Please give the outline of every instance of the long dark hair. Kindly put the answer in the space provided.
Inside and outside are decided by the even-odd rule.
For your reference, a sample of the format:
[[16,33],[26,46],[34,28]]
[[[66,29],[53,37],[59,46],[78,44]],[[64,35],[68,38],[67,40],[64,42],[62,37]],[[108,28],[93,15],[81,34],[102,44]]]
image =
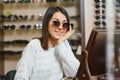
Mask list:
[[44,16],[42,24],[43,24],[42,31],[42,36],[40,40],[41,40],[41,45],[44,50],[48,50],[48,41],[49,37],[48,26],[50,20],[54,14],[56,12],[60,12],[65,15],[68,22],[69,24],[69,16],[67,12],[64,8],[60,7],[56,6],[58,7],[49,7],[46,12]]

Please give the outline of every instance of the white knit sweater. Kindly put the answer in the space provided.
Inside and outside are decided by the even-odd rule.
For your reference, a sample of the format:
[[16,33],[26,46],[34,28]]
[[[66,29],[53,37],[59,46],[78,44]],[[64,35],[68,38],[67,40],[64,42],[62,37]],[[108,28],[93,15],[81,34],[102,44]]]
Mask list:
[[50,49],[46,51],[42,49],[41,44],[40,46],[40,41],[38,39],[34,39],[30,41],[28,45],[27,45],[23,51],[22,56],[18,63],[16,67],[17,69],[15,70],[17,70],[14,80],[62,80],[63,78],[63,74],[68,77],[69,76],[73,77],[75,76],[77,71],[80,64],[80,63],[76,58],[73,53],[69,44],[67,40],[63,43],[55,46],[56,47],[50,48],[48,48]]

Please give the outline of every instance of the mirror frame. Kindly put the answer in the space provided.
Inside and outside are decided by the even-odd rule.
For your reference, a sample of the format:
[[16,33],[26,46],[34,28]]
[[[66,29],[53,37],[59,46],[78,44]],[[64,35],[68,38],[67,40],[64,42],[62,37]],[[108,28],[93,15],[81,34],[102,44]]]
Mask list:
[[80,10],[79,9],[80,13],[80,24],[81,32],[80,30],[81,34],[81,46],[82,50],[81,51],[85,48],[85,19],[84,6],[84,0],[79,0],[80,6],[79,4]]

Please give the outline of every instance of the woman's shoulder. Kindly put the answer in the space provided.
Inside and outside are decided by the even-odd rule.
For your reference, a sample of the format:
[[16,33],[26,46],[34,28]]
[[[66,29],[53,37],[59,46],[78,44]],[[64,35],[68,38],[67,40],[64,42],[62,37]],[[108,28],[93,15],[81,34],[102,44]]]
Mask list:
[[68,46],[69,45],[69,41],[67,39],[66,41],[65,39],[64,44]]
[[36,39],[33,39],[29,42],[33,43],[36,42],[40,42],[40,39],[34,38]]
[[40,41],[40,39],[35,38],[37,39],[32,39],[29,43],[30,45],[34,45],[42,43]]

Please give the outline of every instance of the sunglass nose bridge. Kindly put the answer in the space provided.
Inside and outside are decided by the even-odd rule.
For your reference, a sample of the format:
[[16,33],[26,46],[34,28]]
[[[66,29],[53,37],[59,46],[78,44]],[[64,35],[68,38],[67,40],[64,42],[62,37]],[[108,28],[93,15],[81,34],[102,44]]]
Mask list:
[[63,24],[61,24],[57,27],[61,29],[63,28]]
[[64,29],[64,28],[61,23],[57,28],[60,30]]
[[53,21],[53,25],[60,29],[68,29],[69,27],[69,23],[61,23],[58,21]]

